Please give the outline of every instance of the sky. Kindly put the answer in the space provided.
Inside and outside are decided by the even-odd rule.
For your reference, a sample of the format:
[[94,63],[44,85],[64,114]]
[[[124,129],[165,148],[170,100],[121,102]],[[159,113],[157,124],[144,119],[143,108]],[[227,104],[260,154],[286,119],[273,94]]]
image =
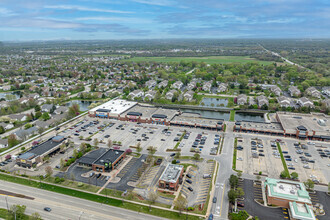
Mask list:
[[330,0],[0,0],[0,41],[64,40],[141,39],[192,38],[330,38]]

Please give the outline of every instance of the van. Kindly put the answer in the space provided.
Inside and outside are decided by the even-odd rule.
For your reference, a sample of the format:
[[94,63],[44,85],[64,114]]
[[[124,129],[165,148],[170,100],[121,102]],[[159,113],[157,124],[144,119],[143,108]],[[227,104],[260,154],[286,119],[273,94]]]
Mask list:
[[203,174],[203,178],[206,179],[207,178],[211,178],[211,175],[209,174]]

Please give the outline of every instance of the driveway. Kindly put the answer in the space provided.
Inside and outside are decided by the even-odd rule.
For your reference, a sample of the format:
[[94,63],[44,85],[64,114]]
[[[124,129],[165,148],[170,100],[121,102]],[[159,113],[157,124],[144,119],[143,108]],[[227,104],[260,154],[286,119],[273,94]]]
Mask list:
[[285,217],[281,208],[271,208],[265,207],[260,205],[254,201],[254,196],[253,181],[251,180],[246,180],[246,178],[243,182],[243,187],[245,194],[244,204],[245,204],[244,210],[246,210],[249,214],[253,216],[258,216],[260,220],[261,219],[275,220],[282,219]]

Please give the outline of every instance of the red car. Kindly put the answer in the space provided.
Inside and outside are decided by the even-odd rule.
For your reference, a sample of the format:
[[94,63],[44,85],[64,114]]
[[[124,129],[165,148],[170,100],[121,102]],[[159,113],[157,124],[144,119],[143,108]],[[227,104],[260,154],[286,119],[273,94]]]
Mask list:
[[237,206],[242,207],[244,207],[244,203],[237,201]]

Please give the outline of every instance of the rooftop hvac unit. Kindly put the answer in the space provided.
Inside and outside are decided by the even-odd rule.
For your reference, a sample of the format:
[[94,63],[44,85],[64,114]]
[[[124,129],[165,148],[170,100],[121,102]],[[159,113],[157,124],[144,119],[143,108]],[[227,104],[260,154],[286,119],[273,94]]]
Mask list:
[[279,186],[280,189],[284,189],[284,186],[282,185]]
[[115,153],[116,154],[118,154],[117,150]]
[[292,194],[295,194],[295,190],[291,189],[293,190],[290,190],[291,195]]
[[105,162],[103,161],[105,160],[100,160],[101,163]]

